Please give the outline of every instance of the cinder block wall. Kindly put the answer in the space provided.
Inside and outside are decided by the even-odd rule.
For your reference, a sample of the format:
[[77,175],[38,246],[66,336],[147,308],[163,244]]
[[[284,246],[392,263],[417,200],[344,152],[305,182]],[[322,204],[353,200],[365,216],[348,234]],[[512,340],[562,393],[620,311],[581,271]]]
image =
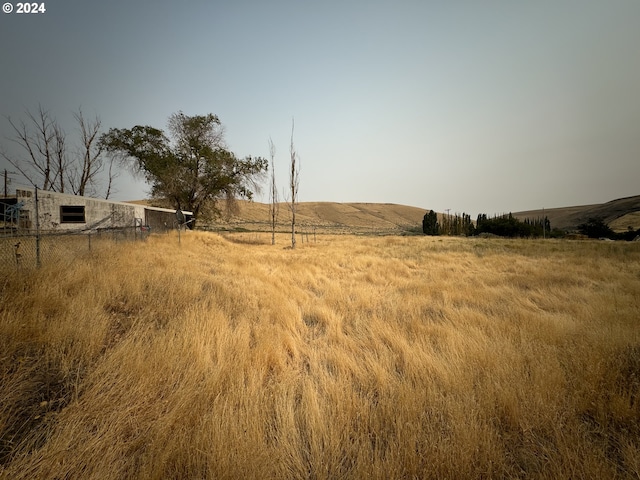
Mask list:
[[[134,227],[136,218],[145,219],[145,210],[143,206],[77,196],[53,192],[38,190],[38,205],[40,229],[44,231],[54,231],[81,230],[95,227],[99,228],[122,227]],[[18,202],[24,201],[25,205],[22,209],[23,214],[27,214],[31,222],[31,228],[35,228],[35,192],[31,189],[16,189]],[[65,223],[62,218],[62,210],[63,206],[84,206],[84,222],[77,222]]]

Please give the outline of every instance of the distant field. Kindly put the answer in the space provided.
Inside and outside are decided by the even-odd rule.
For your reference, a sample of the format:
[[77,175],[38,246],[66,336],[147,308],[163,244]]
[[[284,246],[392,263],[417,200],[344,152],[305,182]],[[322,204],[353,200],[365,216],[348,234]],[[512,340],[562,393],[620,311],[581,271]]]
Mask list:
[[[421,231],[423,218],[426,210],[415,207],[393,204],[369,203],[302,202],[297,205],[296,216],[298,231],[344,234],[343,233],[383,234],[400,233],[417,229]],[[238,211],[228,219],[218,219],[208,225],[213,229],[244,229],[254,231],[271,231],[269,220],[269,205],[256,202],[238,201]],[[279,213],[276,231],[290,231],[291,214],[287,204],[281,203],[279,207]]]
[[619,232],[623,232],[629,230],[630,226],[632,230],[636,230],[640,228],[640,212],[634,212],[625,215],[611,222],[609,225],[614,231]]
[[49,263],[38,271],[5,267],[0,278],[0,479],[244,478],[317,479],[457,478],[639,478],[640,469],[640,244],[630,243],[421,237],[322,235],[289,251],[284,233],[272,247],[269,233],[219,234],[186,231],[179,242],[175,234],[152,236],[145,242],[116,244],[88,252],[61,268]]

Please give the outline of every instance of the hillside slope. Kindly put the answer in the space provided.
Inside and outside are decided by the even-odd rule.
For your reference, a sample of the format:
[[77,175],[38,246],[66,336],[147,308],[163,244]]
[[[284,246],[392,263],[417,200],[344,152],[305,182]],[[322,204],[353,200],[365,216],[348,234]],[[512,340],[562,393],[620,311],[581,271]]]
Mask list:
[[[300,231],[313,230],[337,233],[373,233],[397,233],[414,229],[421,229],[422,220],[426,210],[421,208],[396,204],[380,203],[347,203],[325,202],[302,202],[297,205],[296,220]],[[269,204],[254,202],[238,201],[238,211],[227,219],[216,220],[206,226],[212,229],[226,229],[269,230]],[[291,214],[287,204],[279,203],[278,231],[286,231],[290,225]]]
[[591,218],[600,218],[612,228],[617,231],[626,231],[630,225],[634,230],[640,228],[640,195],[613,200],[602,204],[545,209],[516,212],[512,214],[519,219],[541,217],[545,215],[549,218],[552,228],[559,228],[565,230],[574,230],[581,224],[586,222]]
[[[336,233],[400,233],[410,231],[421,230],[423,216],[429,209],[389,203],[348,203],[326,202],[302,202],[297,205],[296,222],[299,226],[298,231]],[[602,218],[615,231],[625,231],[630,227],[635,230],[640,228],[640,195],[613,200],[602,204],[595,204],[513,212],[514,217],[521,219],[547,216],[553,228],[571,231],[592,218]],[[270,230],[269,215],[269,204],[239,200],[235,213],[228,217],[207,222],[201,221],[198,226],[212,230],[237,230],[266,231]],[[287,231],[290,227],[291,214],[287,203],[280,203],[277,227],[277,231]],[[147,199],[133,203],[150,203]],[[440,219],[444,215],[439,213]]]

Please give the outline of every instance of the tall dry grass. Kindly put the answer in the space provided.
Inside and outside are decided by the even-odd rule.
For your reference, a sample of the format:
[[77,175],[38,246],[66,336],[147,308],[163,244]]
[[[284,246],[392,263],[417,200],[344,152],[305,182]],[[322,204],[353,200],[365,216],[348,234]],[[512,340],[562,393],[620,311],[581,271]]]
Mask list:
[[121,244],[92,253],[61,269],[49,264],[36,272],[7,270],[0,283],[0,477],[5,479],[246,478],[637,478],[640,474],[640,244],[478,239],[322,237],[293,251],[270,245],[251,234],[228,237],[190,231],[181,238],[157,235],[144,244]]

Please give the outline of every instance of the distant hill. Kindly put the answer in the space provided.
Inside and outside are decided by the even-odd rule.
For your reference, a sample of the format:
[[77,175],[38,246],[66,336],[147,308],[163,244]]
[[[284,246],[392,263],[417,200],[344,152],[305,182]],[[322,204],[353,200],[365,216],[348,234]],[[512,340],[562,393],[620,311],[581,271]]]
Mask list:
[[[315,227],[326,231],[364,233],[372,232],[387,233],[398,233],[422,228],[422,220],[428,209],[388,203],[346,203],[324,202],[303,202],[298,205],[297,218],[301,227]],[[552,227],[568,231],[576,230],[579,225],[586,222],[591,218],[602,218],[615,231],[622,232],[631,227],[635,230],[640,228],[640,195],[613,200],[602,204],[553,208],[542,210],[534,210],[512,213],[518,219],[542,217],[543,213],[549,218]],[[239,211],[226,222],[216,222],[217,227],[238,228],[246,228],[250,230],[268,230],[268,204],[246,202],[239,202]],[[280,204],[279,229],[286,230],[290,217],[290,213],[286,204]]]
[[[296,216],[299,231],[310,231],[341,233],[397,233],[421,231],[423,218],[428,209],[410,206],[387,203],[347,203],[325,202],[302,202],[298,204]],[[631,227],[635,230],[640,228],[640,195],[613,200],[602,204],[598,204],[513,212],[514,217],[521,219],[541,217],[545,215],[549,218],[552,227],[570,231],[592,218],[602,218],[615,231],[622,232]],[[208,223],[200,222],[199,227],[218,230],[222,229],[260,231],[269,231],[269,204],[239,200],[237,212],[225,219],[218,219]],[[290,226],[290,212],[286,203],[279,203],[278,231],[286,231]],[[148,199],[129,203],[151,204]],[[440,219],[444,215],[439,213]]]
[[[315,228],[318,232],[349,233],[400,233],[417,229],[421,231],[423,218],[426,210],[422,208],[388,203],[347,203],[325,202],[302,202],[297,205],[296,220],[300,231],[310,231]],[[269,217],[269,204],[255,202],[239,201],[237,212],[225,220],[217,220],[208,225],[209,228],[224,229],[270,230]],[[286,231],[290,226],[291,215],[287,204],[279,203],[278,231]]]
[[518,219],[541,217],[545,215],[549,218],[552,228],[559,228],[563,230],[575,230],[581,224],[586,222],[591,218],[600,218],[615,231],[619,232],[626,231],[630,226],[634,230],[640,228],[640,195],[617,199],[601,204],[555,208],[525,211],[512,213]]

